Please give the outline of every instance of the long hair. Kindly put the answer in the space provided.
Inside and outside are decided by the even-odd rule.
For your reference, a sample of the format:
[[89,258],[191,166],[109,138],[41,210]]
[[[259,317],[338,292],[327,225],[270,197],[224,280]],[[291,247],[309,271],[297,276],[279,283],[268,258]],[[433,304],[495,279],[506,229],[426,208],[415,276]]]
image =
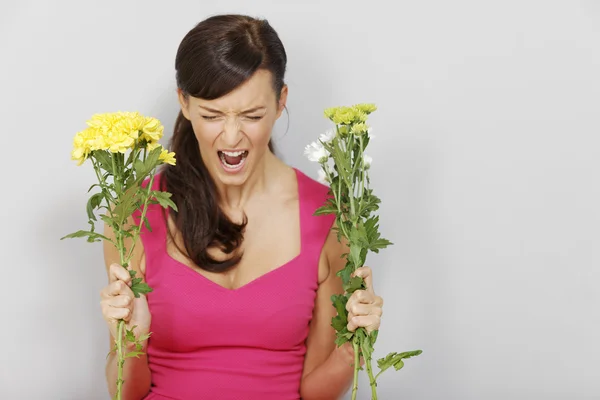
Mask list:
[[[245,82],[259,69],[270,71],[273,78],[272,85],[278,98],[283,87],[287,60],[285,49],[276,32],[267,21],[246,16],[229,14],[210,17],[196,25],[183,39],[177,52],[175,64],[177,85],[184,95],[209,100],[219,98],[231,92]],[[242,256],[238,250],[242,242],[247,219],[238,224],[230,220],[219,205],[219,195],[215,184],[201,157],[199,146],[190,121],[180,112],[176,120],[169,148],[176,153],[177,166],[166,165],[162,173],[163,190],[170,192],[179,211],[170,210],[176,229],[181,233],[184,249],[178,247],[179,251],[195,263],[198,267],[211,272],[222,272],[236,265]],[[212,248],[218,248],[229,257],[223,260],[210,257],[208,250]],[[268,147],[273,151],[271,140]]]

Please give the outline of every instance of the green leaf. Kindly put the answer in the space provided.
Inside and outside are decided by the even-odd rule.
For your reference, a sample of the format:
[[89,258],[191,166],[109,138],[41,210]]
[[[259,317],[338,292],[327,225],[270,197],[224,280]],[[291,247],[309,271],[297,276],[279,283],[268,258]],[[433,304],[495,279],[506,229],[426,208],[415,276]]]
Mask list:
[[338,314],[339,315],[344,317],[344,324],[347,324],[347,315],[346,304],[348,300],[347,296],[343,294],[335,294],[331,296],[331,300]]
[[[152,292],[153,289],[146,283],[141,281],[142,278],[136,278],[132,281],[131,289],[133,293],[136,298],[139,298],[141,294],[146,294]],[[134,283],[133,281],[137,282]]]
[[344,327],[347,327],[347,323],[344,322],[344,318],[341,316],[338,315],[334,317],[333,316],[331,326],[338,332],[344,329]]
[[139,186],[133,185],[125,190],[118,200],[118,203],[115,207],[113,211],[113,216],[119,223],[121,226],[126,219],[134,212],[136,208],[137,198],[139,195]]
[[105,222],[108,225],[112,227],[113,227],[115,223],[114,219],[109,216],[110,215],[103,214],[99,216],[101,220]]
[[149,176],[152,172],[159,164],[159,157],[162,150],[161,147],[158,147],[147,153],[145,160],[140,160],[141,164],[136,160],[134,166],[136,173],[136,182],[140,183]]
[[386,239],[380,238],[371,243],[369,249],[375,253],[378,253],[380,249],[383,249],[391,245],[393,245],[393,243]]
[[379,330],[375,330],[370,333],[371,337],[371,343],[374,344],[375,344],[378,336]]
[[139,358],[140,355],[144,355],[146,353],[139,351],[132,351],[124,355],[125,360],[126,359],[130,358],[135,357]]
[[347,326],[339,332],[337,332],[335,342],[338,347],[349,341],[354,337],[354,333],[347,330]]
[[348,293],[352,293],[357,290],[362,290],[366,289],[363,278],[357,276],[353,276],[348,283],[348,284],[344,285],[344,290]]
[[80,230],[79,231],[69,234],[65,236],[60,239],[61,240],[68,238],[80,238],[87,237],[87,241],[90,242],[98,242],[102,240],[106,240],[110,242],[111,242],[111,240],[103,235],[99,233],[90,231]]
[[357,328],[356,332],[363,354],[366,359],[371,359],[374,349],[370,337],[363,328]]
[[99,207],[99,206],[104,198],[104,195],[101,191],[100,193],[96,193],[90,197],[87,203],[86,209],[87,213],[89,219],[95,221],[97,220],[94,214],[94,210]]
[[139,177],[144,175],[145,169],[144,163],[141,159],[137,158],[134,162],[134,169],[136,177]]
[[144,217],[144,225],[148,232],[152,232],[152,231],[149,221],[147,217]]
[[346,284],[350,281],[352,272],[354,271],[351,269],[351,264],[350,264],[345,268],[341,269],[335,274],[338,276],[342,279],[342,283],[345,285]]
[[315,216],[326,215],[333,214],[337,212],[337,207],[330,201],[329,200],[326,204],[316,209],[314,213]]
[[151,191],[151,195],[162,207],[166,208],[170,207],[174,210],[177,211],[177,207],[173,201],[171,199],[172,194],[167,192],[159,191]]
[[136,341],[136,339],[133,330],[138,326],[134,326],[130,329],[126,330],[125,337],[126,341],[130,343],[135,343]]
[[360,246],[355,244],[351,244],[350,247],[350,251],[349,258],[350,260],[353,264],[355,268],[357,268],[361,266],[361,261],[360,263],[362,247]]
[[399,353],[395,352],[390,353],[384,357],[377,360],[377,364],[380,370],[380,373],[384,371],[393,366],[397,372],[399,370],[404,366],[404,359],[406,359],[420,355],[422,352],[422,350],[414,350],[416,351],[411,351]]
[[139,336],[138,341],[139,342],[143,342],[149,339],[151,335],[151,333],[146,333],[148,334],[141,335]]
[[105,150],[98,150],[93,152],[93,157],[97,160],[100,165],[100,167],[110,174],[110,175],[114,175],[114,172],[112,166],[112,153],[109,152]]

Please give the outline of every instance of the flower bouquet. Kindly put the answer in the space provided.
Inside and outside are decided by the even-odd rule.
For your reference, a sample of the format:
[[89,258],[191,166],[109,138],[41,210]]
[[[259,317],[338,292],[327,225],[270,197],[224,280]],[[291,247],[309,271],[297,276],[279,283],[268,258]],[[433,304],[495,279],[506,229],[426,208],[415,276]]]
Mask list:
[[369,334],[364,328],[359,328],[352,332],[348,331],[346,303],[354,291],[366,289],[363,278],[353,275],[354,271],[364,265],[369,250],[376,253],[393,243],[381,237],[379,231],[379,216],[373,214],[379,209],[380,200],[370,187],[369,170],[372,160],[365,152],[371,138],[371,129],[367,124],[368,115],[377,110],[374,104],[356,104],[358,105],[329,108],[325,110],[325,116],[335,124],[335,130],[328,131],[317,140],[306,147],[305,154],[310,160],[322,165],[319,171],[320,179],[330,186],[329,197],[325,204],[316,211],[315,215],[335,214],[337,235],[339,242],[344,238],[349,246],[349,251],[345,254],[346,266],[337,273],[343,283],[344,293],[332,296],[332,302],[338,314],[332,319],[332,325],[336,332],[336,344],[340,346],[347,342],[351,342],[354,349],[355,358],[354,367],[354,380],[352,388],[352,400],[356,399],[358,388],[358,371],[362,369],[360,362],[360,356],[364,359],[370,383],[372,400],[377,400],[377,378],[390,367],[399,370],[403,367],[405,359],[422,354],[421,350],[410,351],[399,353],[393,352],[376,361],[380,372],[374,375],[372,365],[372,355],[378,332],[374,331]]
[[[163,207],[177,208],[170,198],[172,194],[151,189],[157,166],[165,164],[175,165],[175,154],[163,148],[158,142],[163,134],[163,127],[157,119],[141,115],[136,112],[115,112],[117,113],[95,114],[87,123],[88,127],[74,136],[71,158],[81,165],[88,160],[93,166],[97,180],[87,191],[97,188],[96,192],[90,196],[86,208],[90,226],[90,230],[79,230],[60,239],[85,237],[90,242],[108,241],[117,248],[120,256],[120,265],[127,269],[132,279],[130,287],[135,297],[151,292],[151,288],[129,267],[135,244],[140,234],[143,224],[150,229],[146,213],[149,204],[159,204]],[[134,328],[126,329],[124,321],[120,319],[117,326],[117,335],[113,349],[117,354],[118,373],[116,399],[120,400],[123,382],[123,367],[125,359],[142,355],[142,343],[148,338],[149,334],[139,337],[134,336]],[[99,217],[101,221],[109,226],[114,233],[114,238],[109,238],[95,230],[95,225],[98,221],[94,212],[105,210]],[[136,210],[141,210],[141,217],[139,223],[131,223],[131,217]],[[125,242],[129,238],[131,245],[128,249]],[[134,348],[134,351],[126,352],[128,348]],[[148,185],[142,185],[147,179]]]

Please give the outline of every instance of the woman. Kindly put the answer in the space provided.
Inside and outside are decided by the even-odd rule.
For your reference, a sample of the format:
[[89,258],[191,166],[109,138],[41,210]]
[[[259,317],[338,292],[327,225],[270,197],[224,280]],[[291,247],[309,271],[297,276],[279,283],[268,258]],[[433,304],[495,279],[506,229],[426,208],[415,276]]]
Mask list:
[[[346,249],[331,232],[334,216],[313,216],[314,211],[326,200],[327,188],[279,160],[273,153],[270,138],[274,124],[286,106],[288,90],[284,82],[287,55],[277,34],[266,21],[237,15],[211,16],[191,30],[181,42],[176,58],[178,96],[181,107],[170,146],[176,154],[177,165],[166,168],[156,177],[155,187],[172,193],[179,212],[168,211],[168,219],[157,205],[147,212],[152,231],[143,230],[131,267],[154,289],[147,297],[133,298],[128,272],[118,265],[119,258],[112,246],[104,247],[110,284],[102,290],[102,310],[114,343],[117,320],[123,318],[140,335],[153,332],[143,349],[147,356],[126,359],[123,399],[242,399],[246,400],[337,399],[349,389],[352,381],[354,355],[350,344],[337,348],[331,319],[336,314],[329,297],[343,291],[336,272],[344,266],[341,256]],[[368,267],[356,272],[366,279],[368,290],[355,292],[348,304],[350,330],[365,326],[368,332],[379,328],[382,299],[374,294]],[[107,361],[107,381],[111,394],[115,393],[116,365],[114,353]]]

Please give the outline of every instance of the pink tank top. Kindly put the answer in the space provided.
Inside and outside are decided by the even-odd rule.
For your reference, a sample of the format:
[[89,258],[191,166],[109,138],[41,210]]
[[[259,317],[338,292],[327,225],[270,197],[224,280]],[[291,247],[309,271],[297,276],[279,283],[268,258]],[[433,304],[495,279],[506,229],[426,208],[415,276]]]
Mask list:
[[[152,315],[151,336],[147,348],[149,366],[152,374],[152,385],[146,400],[172,399],[185,400],[298,400],[308,332],[318,285],[318,264],[321,251],[334,220],[332,215],[314,217],[313,212],[327,199],[328,188],[295,169],[298,183],[301,236],[301,251],[299,255],[278,268],[235,290],[226,289],[208,279],[172,258],[166,251],[166,229],[159,206],[151,206],[147,214],[153,232],[143,230],[141,236],[146,256],[146,280],[153,290],[148,296],[149,309]],[[154,188],[158,190],[160,174],[156,176]]]

